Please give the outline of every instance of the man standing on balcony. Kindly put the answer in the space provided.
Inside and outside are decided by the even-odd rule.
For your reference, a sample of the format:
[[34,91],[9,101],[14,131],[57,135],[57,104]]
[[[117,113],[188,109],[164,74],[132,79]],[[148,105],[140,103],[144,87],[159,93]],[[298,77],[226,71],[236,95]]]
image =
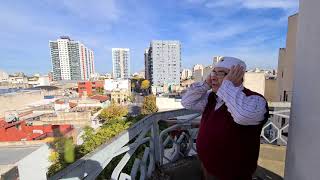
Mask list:
[[182,97],[182,104],[186,109],[198,110],[202,112],[202,117],[196,144],[198,155],[203,167],[205,176],[207,180],[250,180],[257,167],[257,162],[259,154],[260,142],[260,134],[263,126],[266,122],[268,117],[268,107],[265,98],[259,94],[243,87],[243,78],[246,68],[246,64],[239,59],[231,57],[224,57],[215,65],[211,73],[204,82],[197,82],[193,84]]

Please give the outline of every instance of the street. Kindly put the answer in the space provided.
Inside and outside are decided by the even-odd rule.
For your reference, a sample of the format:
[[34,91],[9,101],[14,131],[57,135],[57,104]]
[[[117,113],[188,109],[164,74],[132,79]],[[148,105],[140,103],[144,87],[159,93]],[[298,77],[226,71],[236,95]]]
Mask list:
[[144,97],[140,95],[137,93],[132,93],[135,94],[135,102],[129,105],[128,106],[129,115],[134,116],[139,115],[141,113],[141,109],[143,102]]

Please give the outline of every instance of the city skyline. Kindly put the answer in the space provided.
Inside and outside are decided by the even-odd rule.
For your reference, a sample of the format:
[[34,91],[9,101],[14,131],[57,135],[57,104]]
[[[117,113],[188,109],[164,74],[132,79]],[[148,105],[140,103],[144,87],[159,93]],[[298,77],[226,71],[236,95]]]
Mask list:
[[275,68],[277,66],[278,48],[285,46],[285,34],[287,26],[287,17],[297,12],[298,0],[271,0],[266,2],[250,0],[220,0],[216,1],[200,0],[185,0],[177,2],[167,1],[155,2],[143,1],[139,2],[117,1],[96,1],[89,4],[84,2],[66,1],[53,2],[49,1],[37,2],[22,2],[18,3],[8,2],[3,2],[0,8],[0,21],[3,25],[0,35],[2,41],[0,49],[1,56],[0,63],[0,69],[10,73],[22,71],[28,74],[37,73],[46,73],[51,70],[50,53],[47,42],[62,35],[68,35],[92,48],[95,53],[96,71],[100,73],[111,72],[112,68],[111,47],[130,47],[132,63],[131,67],[133,73],[142,70],[144,65],[144,49],[148,46],[150,41],[155,40],[175,39],[180,41],[182,45],[182,68],[191,68],[193,64],[202,64],[207,65],[211,64],[213,56],[220,55],[236,56],[245,60],[249,67]]

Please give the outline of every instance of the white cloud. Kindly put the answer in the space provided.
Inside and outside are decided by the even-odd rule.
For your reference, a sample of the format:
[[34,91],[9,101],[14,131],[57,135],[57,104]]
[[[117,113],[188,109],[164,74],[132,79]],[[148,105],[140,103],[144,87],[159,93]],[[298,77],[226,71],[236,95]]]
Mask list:
[[296,0],[243,0],[242,2],[243,6],[251,9],[268,8],[275,8],[286,9],[297,8],[298,6],[298,1]]
[[212,1],[207,1],[205,4],[205,6],[209,8],[230,7],[239,8],[241,7],[249,9],[266,9],[270,8],[287,9],[297,8],[298,6],[298,0],[210,0]]
[[84,0],[62,0],[60,3],[55,1],[50,1],[50,3],[59,4],[63,5],[62,6],[76,15],[84,19],[93,21],[97,20],[108,21],[114,21],[118,20],[121,14],[120,9],[117,5],[120,4],[115,0],[97,0],[93,2]]

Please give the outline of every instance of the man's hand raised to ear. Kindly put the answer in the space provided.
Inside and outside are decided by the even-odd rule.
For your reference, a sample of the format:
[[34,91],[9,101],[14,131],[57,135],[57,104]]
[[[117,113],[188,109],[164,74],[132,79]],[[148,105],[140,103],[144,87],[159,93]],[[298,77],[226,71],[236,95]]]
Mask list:
[[236,87],[240,86],[243,82],[244,72],[245,74],[244,68],[242,66],[238,65],[236,66],[232,66],[229,72],[224,78],[224,80],[228,80],[232,82],[235,87]]

